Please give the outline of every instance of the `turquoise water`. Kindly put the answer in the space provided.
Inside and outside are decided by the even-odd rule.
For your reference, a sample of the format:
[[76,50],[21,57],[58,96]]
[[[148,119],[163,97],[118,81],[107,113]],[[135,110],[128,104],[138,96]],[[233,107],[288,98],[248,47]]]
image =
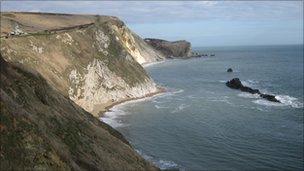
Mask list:
[[[203,170],[264,170],[268,169],[289,170],[303,170],[303,46],[266,46],[262,47],[214,48],[208,49],[217,56],[213,57],[195,58],[187,60],[171,60],[150,66],[146,68],[156,82],[167,88],[168,92],[149,99],[126,103],[115,107],[109,112],[102,119],[120,131],[145,158],[153,162],[162,169]],[[266,101],[256,96],[231,89],[225,86],[225,82],[235,77],[239,77],[243,84],[259,89],[263,93],[275,94],[283,103],[279,104]],[[230,67],[234,69],[233,74],[225,71]],[[198,52],[205,48],[197,48]]]

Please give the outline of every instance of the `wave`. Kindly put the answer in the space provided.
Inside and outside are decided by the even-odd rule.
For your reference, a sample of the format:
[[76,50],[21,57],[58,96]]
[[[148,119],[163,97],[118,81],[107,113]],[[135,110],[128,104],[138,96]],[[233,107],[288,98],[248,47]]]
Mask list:
[[184,90],[182,89],[177,90],[170,93],[173,95],[178,94],[184,92]]
[[190,107],[190,105],[182,104],[180,104],[180,105],[176,107],[173,111],[170,112],[172,113],[176,113],[183,110],[184,109],[188,107]]
[[280,103],[272,102],[267,100],[261,99],[257,99],[259,100],[255,100],[252,102],[260,105],[269,106],[286,106],[284,104]]
[[188,95],[187,98],[192,99],[194,99],[201,98],[194,95]]
[[299,102],[297,98],[286,95],[277,95],[276,98],[283,103],[283,104],[288,105],[294,108],[303,108],[303,103]]
[[150,161],[151,162],[162,170],[184,170],[183,168],[176,163],[172,161],[165,160],[159,159],[157,159],[151,156],[145,154],[141,151],[136,149],[134,150],[146,160]]
[[123,110],[118,107],[113,107],[110,111],[106,112],[105,112],[104,116],[100,117],[100,120],[108,124],[114,128],[128,126],[127,124],[122,123],[122,121],[117,118],[120,116],[128,114]]
[[180,93],[184,92],[184,90],[182,89],[177,89],[179,90],[173,89],[168,89],[168,91],[156,97],[159,97],[157,98],[162,97],[173,96]]
[[167,169],[165,170],[172,169],[177,169],[178,167],[178,166],[175,162],[171,161],[161,160],[159,160],[153,163],[158,166],[158,167],[163,170]]
[[294,108],[303,108],[303,103],[299,102],[297,98],[286,95],[276,95],[275,97],[282,103],[278,103],[272,102],[262,99],[255,100],[253,101],[254,103],[266,106],[290,106]]
[[[253,101],[254,103],[266,106],[290,106],[294,108],[303,108],[303,103],[302,103],[296,98],[291,96],[285,95],[275,95],[275,97],[282,103],[277,103],[268,101],[264,99],[259,99],[261,97],[257,94],[252,94],[243,92],[239,94],[238,95],[238,96],[246,98],[257,99]],[[242,81],[243,84],[247,86],[251,86],[255,84],[255,85],[259,83],[258,81],[252,80],[245,80],[247,81]],[[264,89],[259,91],[268,94],[274,94],[268,91]]]
[[[162,93],[152,96],[134,100],[127,101],[120,104],[114,106],[101,117],[100,116],[100,120],[106,123],[115,128],[120,127],[124,127],[129,125],[123,123],[121,122],[123,121],[119,120],[119,116],[125,115],[128,114],[124,109],[124,108],[127,104],[129,107],[132,103],[133,104],[146,101],[151,100],[156,103],[158,103],[157,99],[161,97],[170,96],[180,93],[184,92],[183,88],[178,90],[173,90],[175,91],[170,90],[166,92]],[[157,108],[165,108],[167,107],[155,106]],[[162,103],[161,101],[160,103]]]
[[154,105],[155,108],[159,109],[170,108],[165,106]]
[[167,60],[164,60],[162,61],[151,62],[149,63],[143,64],[144,69],[145,68],[158,64],[163,63]]
[[230,105],[235,106],[232,102],[229,101],[229,97],[227,96],[223,96],[219,98],[215,97],[211,97],[210,96],[209,101],[216,102],[221,102],[226,103]]
[[255,87],[259,82],[260,81],[253,80],[249,80],[251,79],[247,80],[241,81],[244,86],[253,87]]
[[167,89],[169,90],[161,94],[154,96],[152,102],[159,104],[164,103],[165,103],[164,101],[160,101],[159,99],[163,99],[167,97],[168,98],[176,95],[177,94],[184,92],[184,90],[182,89],[177,89],[179,90],[173,89]]
[[238,96],[246,98],[259,98],[261,97],[257,94],[254,94],[242,92],[243,93],[238,94]]
[[[136,103],[145,101],[150,100],[154,98],[159,95],[156,95],[154,96],[149,97],[133,100],[127,101],[120,104],[118,104],[112,107],[109,111],[105,112],[103,116],[99,118],[101,119],[100,120],[106,123],[115,128],[120,127],[124,127],[129,125],[123,123],[121,122],[123,121],[119,120],[119,116],[126,115],[128,114],[124,109],[125,106],[128,105]],[[162,94],[158,94],[160,95]]]

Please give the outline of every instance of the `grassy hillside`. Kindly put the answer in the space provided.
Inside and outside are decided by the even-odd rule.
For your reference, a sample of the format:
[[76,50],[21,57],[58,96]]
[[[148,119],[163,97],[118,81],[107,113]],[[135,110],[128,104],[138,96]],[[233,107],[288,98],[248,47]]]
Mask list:
[[49,86],[47,82],[36,72],[28,70],[21,66],[12,65],[4,61],[1,56],[1,95],[0,134],[1,132],[0,147],[0,170],[35,169],[68,170],[133,170],[156,169],[137,154],[134,151],[120,133],[100,121],[74,103],[69,98],[62,95],[56,90]]

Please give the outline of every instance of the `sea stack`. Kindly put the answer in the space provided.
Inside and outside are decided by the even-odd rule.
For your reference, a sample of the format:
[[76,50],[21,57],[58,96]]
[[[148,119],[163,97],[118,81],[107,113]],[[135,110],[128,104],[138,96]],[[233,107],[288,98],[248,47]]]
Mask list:
[[239,79],[240,78],[234,78],[231,80],[226,82],[226,86],[227,86],[233,89],[238,89],[244,92],[247,92],[253,94],[259,94],[259,96],[268,100],[269,101],[276,102],[280,103],[281,102],[277,99],[276,99],[274,95],[265,94],[261,93],[258,89],[253,89],[249,87],[243,85]]
[[228,68],[227,71],[228,72],[233,72],[232,68]]

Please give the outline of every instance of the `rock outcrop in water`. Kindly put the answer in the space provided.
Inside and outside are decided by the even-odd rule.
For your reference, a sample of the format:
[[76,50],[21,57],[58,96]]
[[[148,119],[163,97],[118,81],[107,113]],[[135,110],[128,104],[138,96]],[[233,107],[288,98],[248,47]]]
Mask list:
[[184,40],[170,42],[165,40],[159,39],[146,38],[145,41],[147,43],[157,50],[163,53],[167,58],[180,57],[187,57],[198,56],[198,54],[194,55],[192,52],[191,47],[191,43]]
[[263,94],[257,89],[253,89],[249,87],[243,85],[239,79],[240,78],[234,78],[231,80],[226,82],[226,86],[227,86],[233,89],[238,89],[244,92],[247,92],[253,94],[259,94],[260,96],[261,97],[273,102],[277,102],[280,103],[280,101],[276,99],[274,95],[264,94]]
[[228,68],[227,71],[228,72],[233,72],[232,68]]

